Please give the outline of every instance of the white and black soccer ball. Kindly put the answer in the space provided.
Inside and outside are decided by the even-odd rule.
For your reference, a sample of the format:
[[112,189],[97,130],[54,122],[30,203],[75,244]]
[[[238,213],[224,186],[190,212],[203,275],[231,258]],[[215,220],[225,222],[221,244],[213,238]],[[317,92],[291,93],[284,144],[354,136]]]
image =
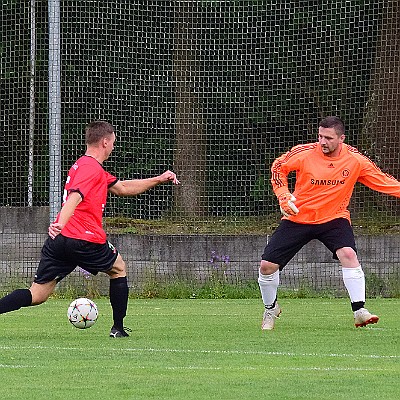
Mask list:
[[95,303],[91,300],[87,298],[78,298],[73,301],[69,306],[67,313],[68,318],[71,323],[77,328],[81,329],[85,329],[90,327],[94,325],[98,317],[98,309]]

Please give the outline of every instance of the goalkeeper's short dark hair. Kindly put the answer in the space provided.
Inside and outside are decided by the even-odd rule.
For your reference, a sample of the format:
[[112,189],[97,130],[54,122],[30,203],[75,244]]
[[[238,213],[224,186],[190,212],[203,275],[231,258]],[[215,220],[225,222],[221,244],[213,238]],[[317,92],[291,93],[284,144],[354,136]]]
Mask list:
[[319,126],[325,128],[334,128],[338,136],[344,135],[345,131],[345,127],[344,123],[339,117],[335,116],[329,116],[327,117],[326,117],[320,121]]

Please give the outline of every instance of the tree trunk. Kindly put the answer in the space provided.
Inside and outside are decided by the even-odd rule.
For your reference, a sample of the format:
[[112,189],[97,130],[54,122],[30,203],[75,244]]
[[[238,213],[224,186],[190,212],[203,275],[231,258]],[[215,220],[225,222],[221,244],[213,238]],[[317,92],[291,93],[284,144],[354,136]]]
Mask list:
[[[375,62],[373,70],[371,89],[365,116],[363,137],[369,139],[368,150],[369,154],[381,169],[400,180],[399,144],[400,140],[400,3],[396,0],[389,0],[384,6],[380,32],[377,43]],[[394,208],[393,211],[399,211],[399,202],[391,198],[384,197],[385,207]]]
[[191,217],[203,216],[207,214],[207,207],[205,183],[206,179],[206,136],[201,103],[199,96],[199,72],[196,63],[197,46],[196,39],[197,33],[196,2],[188,1],[177,1],[175,11],[175,22],[176,26],[175,37],[174,65],[173,67],[175,83],[175,95],[176,113],[175,117],[176,139],[174,157],[174,170],[182,184],[175,191],[175,207],[178,214]]

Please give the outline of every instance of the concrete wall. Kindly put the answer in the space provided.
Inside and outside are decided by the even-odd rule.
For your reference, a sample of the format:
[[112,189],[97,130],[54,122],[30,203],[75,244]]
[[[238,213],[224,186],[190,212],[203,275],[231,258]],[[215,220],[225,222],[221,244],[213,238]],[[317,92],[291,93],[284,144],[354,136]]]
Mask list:
[[49,207],[0,207],[0,234],[7,233],[42,233],[47,232],[47,228],[49,223]]
[[[267,238],[262,236],[178,235],[130,235],[112,235],[108,238],[118,249],[128,265],[129,279],[131,287],[139,290],[143,284],[152,280],[161,281],[170,281],[174,279],[193,281],[204,283],[213,275],[232,283],[238,283],[257,279],[259,263]],[[48,210],[3,209],[0,212],[0,290],[8,290],[23,283],[30,284],[40,257],[40,250],[45,239],[48,223]],[[338,262],[332,259],[331,253],[319,242],[312,241],[298,253],[281,274],[281,285],[285,287],[297,289],[302,286],[320,289],[344,290]],[[360,236],[356,237],[360,261],[367,274],[373,274],[375,278],[386,282],[395,277],[399,280],[400,252],[400,235],[382,235],[378,236]],[[79,270],[76,271],[62,283],[61,287],[72,285],[88,285]],[[108,277],[98,276],[96,282],[106,294],[108,285]]]

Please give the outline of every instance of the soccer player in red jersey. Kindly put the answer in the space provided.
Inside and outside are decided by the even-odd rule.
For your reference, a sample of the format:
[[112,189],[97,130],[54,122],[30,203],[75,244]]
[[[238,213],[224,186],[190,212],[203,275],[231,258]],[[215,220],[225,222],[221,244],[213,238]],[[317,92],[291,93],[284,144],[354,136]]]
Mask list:
[[106,273],[110,279],[109,297],[113,312],[113,325],[110,332],[110,337],[125,337],[129,335],[123,325],[127,310],[128,298],[128,287],[125,262],[114,246],[108,242],[102,224],[103,213],[109,192],[118,196],[135,196],[163,183],[169,182],[179,184],[175,174],[168,170],[161,175],[145,179],[120,180],[103,169],[103,162],[107,160],[113,150],[116,137],[113,126],[105,121],[96,121],[87,125],[85,130],[86,142],[86,153],[73,164],[69,171],[64,190],[62,207],[54,222],[50,224],[48,231],[49,237],[44,244],[41,253],[41,259],[33,283],[29,289],[18,289],[0,299],[0,314],[26,307],[41,304],[47,300],[55,288],[56,284],[68,275],[78,266],[94,275],[100,272]]
[[[274,328],[276,318],[280,316],[281,310],[277,302],[277,291],[279,284],[279,273],[300,249],[312,239],[321,241],[341,263],[343,280],[350,298],[356,328],[379,322],[379,317],[372,314],[365,308],[365,280],[363,271],[357,256],[354,234],[352,230],[348,206],[355,184],[359,182],[378,192],[400,197],[400,182],[393,177],[383,172],[368,158],[352,147],[344,143],[345,137],[345,128],[343,122],[337,117],[331,116],[322,120],[319,125],[318,142],[296,146],[276,159],[272,165],[272,187],[278,199],[283,217],[279,226],[270,239],[265,248],[259,270],[259,285],[265,309],[262,324],[262,330],[270,330]],[[296,171],[296,181],[293,193],[288,189],[288,174],[292,171]]]

